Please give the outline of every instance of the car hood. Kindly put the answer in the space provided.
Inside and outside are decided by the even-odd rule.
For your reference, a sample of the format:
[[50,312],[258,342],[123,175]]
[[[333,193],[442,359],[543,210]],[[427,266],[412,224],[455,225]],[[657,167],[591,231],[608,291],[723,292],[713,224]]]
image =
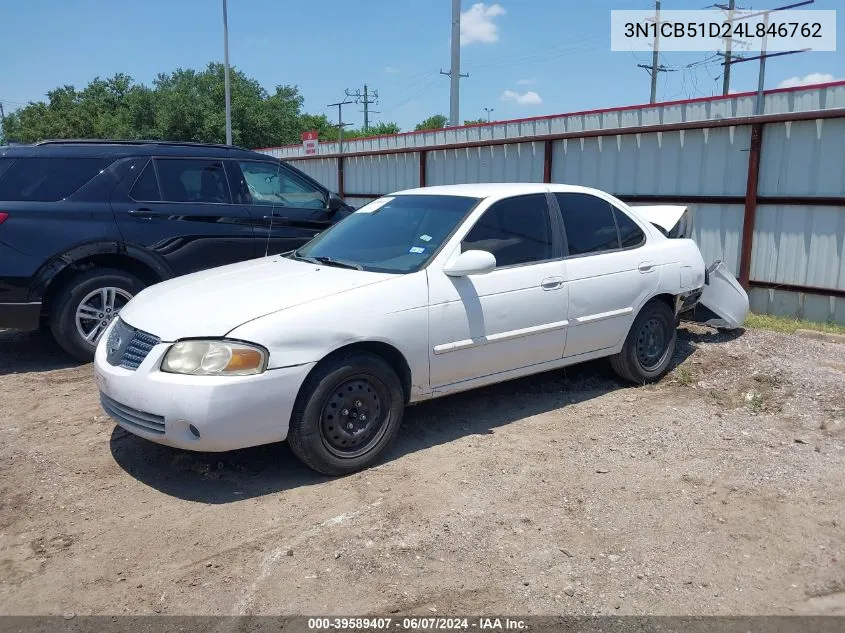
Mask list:
[[252,260],[211,269],[179,277],[148,287],[131,300],[122,310],[120,316],[126,323],[169,342],[188,337],[223,336],[238,326],[262,316],[389,279],[393,275],[318,265],[277,256]]

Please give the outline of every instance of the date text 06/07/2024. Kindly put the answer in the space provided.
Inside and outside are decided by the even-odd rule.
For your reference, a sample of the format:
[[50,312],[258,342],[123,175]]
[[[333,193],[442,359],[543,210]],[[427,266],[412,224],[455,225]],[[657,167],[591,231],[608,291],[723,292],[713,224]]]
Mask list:
[[503,617],[478,617],[474,618],[460,617],[404,617],[400,618],[384,617],[319,617],[308,619],[308,629],[315,631],[344,630],[370,630],[375,631],[396,629],[413,631],[452,630],[509,631],[523,631],[527,629],[526,620]]

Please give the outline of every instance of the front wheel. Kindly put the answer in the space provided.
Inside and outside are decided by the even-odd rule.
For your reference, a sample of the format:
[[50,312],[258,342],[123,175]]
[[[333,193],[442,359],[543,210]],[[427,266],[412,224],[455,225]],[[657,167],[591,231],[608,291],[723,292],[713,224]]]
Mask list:
[[122,309],[144,286],[143,282],[132,274],[117,269],[95,268],[75,276],[58,294],[50,317],[50,328],[56,340],[63,349],[79,360],[87,363],[93,359],[96,346],[106,328]]
[[327,475],[341,475],[356,472],[373,464],[382,454],[398,433],[404,410],[404,394],[400,381],[392,367],[379,356],[362,352],[354,352],[323,361],[306,380],[301,389],[292,414],[287,440],[295,455],[312,469]]
[[668,371],[674,351],[677,338],[676,319],[672,310],[662,301],[655,300],[645,305],[635,319],[620,353],[610,358],[611,366],[620,377],[634,383],[643,384],[657,381]]

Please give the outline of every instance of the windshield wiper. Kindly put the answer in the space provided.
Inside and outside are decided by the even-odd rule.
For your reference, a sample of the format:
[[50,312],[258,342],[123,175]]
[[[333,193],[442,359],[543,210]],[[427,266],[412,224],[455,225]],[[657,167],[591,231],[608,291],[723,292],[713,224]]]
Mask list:
[[359,270],[363,270],[363,266],[359,264],[351,262],[340,260],[336,260],[326,256],[317,256],[312,258],[311,258],[323,264],[333,266],[352,269]]
[[359,264],[342,260],[337,260],[327,256],[316,256],[312,257],[300,255],[296,249],[288,254],[292,258],[297,260],[306,261],[313,264],[320,264],[358,270],[363,270],[363,266]]

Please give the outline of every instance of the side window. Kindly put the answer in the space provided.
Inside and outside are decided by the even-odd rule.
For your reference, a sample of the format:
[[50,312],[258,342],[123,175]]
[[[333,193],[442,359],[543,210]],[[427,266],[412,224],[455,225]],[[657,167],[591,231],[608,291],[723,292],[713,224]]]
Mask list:
[[488,209],[473,227],[462,242],[462,252],[468,250],[486,250],[496,257],[497,267],[501,267],[547,260],[553,257],[553,247],[552,232],[545,194],[532,194],[505,199],[496,203]]
[[324,209],[326,205],[325,195],[322,191],[295,177],[279,164],[267,162],[253,161],[241,161],[239,164],[252,200],[252,204],[261,205],[273,205],[298,208]]
[[62,200],[73,194],[90,181],[113,162],[114,158],[47,158],[21,157],[8,162],[4,159],[4,167],[0,176],[0,201],[27,201],[50,202]]
[[620,238],[622,248],[627,248],[639,246],[644,242],[645,236],[643,232],[637,224],[624,212],[614,207],[613,210],[615,216]]
[[161,200],[161,197],[153,163],[149,161],[135,182],[130,192],[130,196],[133,200],[153,202]]
[[569,250],[569,255],[580,255],[618,249],[620,243],[612,206],[604,200],[590,194],[574,193],[556,193],[555,197],[559,207],[566,232]]
[[155,161],[163,200],[171,202],[216,203],[231,203],[229,190],[222,161],[198,159],[168,159],[156,158]]

